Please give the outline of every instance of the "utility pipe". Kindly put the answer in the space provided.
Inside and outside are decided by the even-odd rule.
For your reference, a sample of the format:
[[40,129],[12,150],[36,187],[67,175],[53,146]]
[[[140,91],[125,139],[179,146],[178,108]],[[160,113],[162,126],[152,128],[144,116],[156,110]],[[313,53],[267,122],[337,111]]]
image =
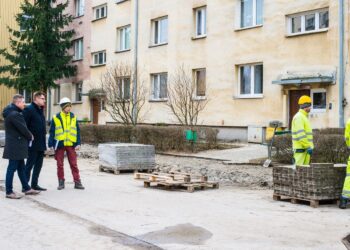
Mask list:
[[133,105],[132,116],[133,122],[136,126],[137,118],[137,113],[138,111],[136,106],[137,104],[137,100],[138,76],[138,29],[139,9],[139,0],[134,0],[134,57],[133,64],[134,62],[133,68],[134,74],[133,87]]
[[339,0],[339,101],[339,126],[340,128],[344,128],[344,108],[343,104],[344,96],[344,72],[345,74],[344,65],[344,0]]

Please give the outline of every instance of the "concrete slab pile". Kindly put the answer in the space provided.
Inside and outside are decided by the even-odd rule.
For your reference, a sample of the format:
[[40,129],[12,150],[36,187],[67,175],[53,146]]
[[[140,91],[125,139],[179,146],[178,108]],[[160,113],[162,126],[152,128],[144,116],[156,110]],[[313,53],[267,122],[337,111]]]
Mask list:
[[108,143],[104,144],[99,144],[98,149],[99,153],[100,169],[104,168],[109,170],[113,170],[117,173],[124,170],[153,170],[155,167],[155,149],[153,145],[132,144],[124,143]]
[[332,164],[325,163],[323,164],[313,164],[309,167],[298,167],[295,169],[291,167],[274,167],[273,172],[274,195],[287,196],[295,198],[310,200],[332,200],[337,199],[340,197],[344,180],[346,173],[346,166],[335,166]]

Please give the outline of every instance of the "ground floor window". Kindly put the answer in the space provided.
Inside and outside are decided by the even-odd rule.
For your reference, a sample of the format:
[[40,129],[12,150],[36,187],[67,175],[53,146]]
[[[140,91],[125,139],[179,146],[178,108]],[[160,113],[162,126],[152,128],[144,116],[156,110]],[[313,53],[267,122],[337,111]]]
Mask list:
[[312,107],[312,112],[318,113],[319,112],[325,112],[327,107],[327,94],[325,89],[313,89],[312,91],[311,89]]
[[24,98],[26,104],[30,104],[32,101],[32,92],[27,90],[21,89],[19,89],[19,94],[21,94]]
[[263,94],[263,65],[261,64],[257,64],[253,65],[245,65],[239,66],[239,72],[240,92],[240,96],[258,96]]
[[152,99],[155,100],[166,100],[167,98],[167,73],[159,73],[157,74],[153,74],[151,75],[152,85]]

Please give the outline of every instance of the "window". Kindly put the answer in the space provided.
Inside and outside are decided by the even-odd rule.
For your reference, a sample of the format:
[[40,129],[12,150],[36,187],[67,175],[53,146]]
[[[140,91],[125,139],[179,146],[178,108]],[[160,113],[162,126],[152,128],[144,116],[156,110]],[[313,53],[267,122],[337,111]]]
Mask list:
[[80,16],[84,15],[85,0],[75,0],[75,15],[76,17],[80,17]]
[[128,1],[129,0],[116,0],[117,5],[119,3],[120,3]]
[[297,34],[313,33],[316,32],[324,31],[328,30],[329,24],[329,14],[328,9],[322,9],[324,10],[319,10],[315,11],[307,12],[295,15],[287,16],[288,30],[288,34],[292,35]]
[[99,52],[93,53],[93,65],[102,65],[106,64],[106,51],[103,51]]
[[152,99],[155,100],[166,100],[167,98],[167,73],[158,73],[160,74],[155,74],[151,75],[152,81]]
[[25,14],[21,16],[20,23],[20,32],[22,32],[26,31],[29,26],[30,28],[30,24],[29,21],[32,17],[28,15],[25,15]]
[[326,90],[324,89],[313,89],[311,90],[312,104],[312,112],[315,113],[320,113],[325,112],[327,107]]
[[196,37],[201,37],[206,35],[206,7],[203,7],[195,9],[195,18],[196,22],[195,33]]
[[107,5],[105,4],[106,5],[102,5],[94,8],[94,20],[97,20],[103,18],[107,16]]
[[83,59],[83,39],[78,39],[73,42],[74,44],[74,53],[73,60],[79,60]]
[[195,97],[198,98],[204,98],[206,95],[206,69],[196,69],[198,70],[194,70],[195,84],[196,88]]
[[82,90],[83,84],[84,83],[80,82],[76,84],[75,85],[75,101],[77,102],[81,102],[82,100]]
[[263,0],[240,0],[240,27],[243,28],[256,26],[264,24],[263,23]]
[[162,17],[164,18],[157,19],[152,21],[153,31],[153,41],[152,41],[154,45],[165,44],[168,42],[168,17]]
[[240,96],[245,97],[243,96],[262,97],[263,91],[263,65],[259,64],[255,65],[244,65],[239,67],[239,72],[240,92]]
[[32,92],[27,90],[21,89],[19,90],[19,94],[21,94],[24,98],[26,104],[30,104],[32,101]]
[[57,85],[54,92],[54,102],[58,104],[59,103],[61,98],[60,91],[60,85]]
[[130,98],[130,77],[124,77],[119,79],[118,80],[118,95],[121,100],[129,100]]
[[118,51],[122,51],[129,50],[130,48],[130,25],[123,27],[117,29],[118,43],[117,49]]

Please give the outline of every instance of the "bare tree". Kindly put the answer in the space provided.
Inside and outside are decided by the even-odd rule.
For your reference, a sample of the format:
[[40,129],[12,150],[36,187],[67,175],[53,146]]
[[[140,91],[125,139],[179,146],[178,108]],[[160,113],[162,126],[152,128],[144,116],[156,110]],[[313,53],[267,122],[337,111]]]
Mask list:
[[[105,96],[106,106],[106,110],[114,121],[121,123],[125,125],[135,125],[142,120],[141,111],[143,109],[146,99],[146,91],[144,87],[142,82],[138,78],[138,87],[136,90],[136,99],[134,99],[134,87],[133,83],[135,78],[136,77],[140,78],[135,74],[133,69],[130,65],[121,63],[115,63],[107,68],[107,71],[101,76],[100,86]],[[136,117],[133,120],[133,110],[135,110]]]
[[[203,92],[203,82],[198,82],[197,76],[193,76],[191,70],[187,70],[184,66],[179,66],[174,75],[170,77],[168,86],[167,95],[167,105],[175,116],[180,124],[192,127],[196,126],[198,122],[198,117],[202,110],[203,111],[207,104],[209,100],[206,98],[201,98],[198,96],[200,92]],[[205,91],[205,81],[204,83],[204,93]],[[198,88],[201,86],[201,90]],[[202,81],[204,79],[199,79]]]

